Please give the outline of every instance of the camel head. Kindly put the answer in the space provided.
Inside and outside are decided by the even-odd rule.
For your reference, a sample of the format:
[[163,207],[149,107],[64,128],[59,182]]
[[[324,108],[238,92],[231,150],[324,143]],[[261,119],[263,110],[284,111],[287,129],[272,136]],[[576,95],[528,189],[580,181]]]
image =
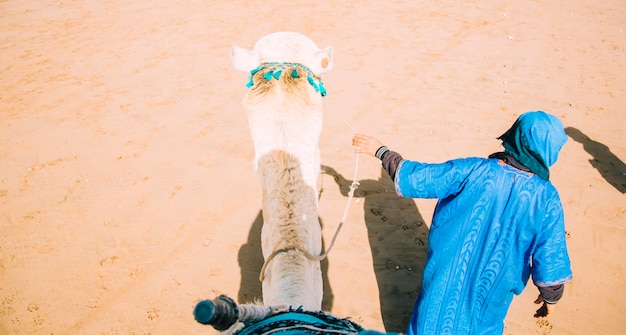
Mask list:
[[250,50],[237,46],[233,46],[231,50],[231,58],[236,69],[245,72],[249,72],[259,67],[262,63],[279,62],[298,63],[308,68],[317,76],[332,69],[333,64],[332,51],[332,47],[328,47],[324,49],[319,49],[313,41],[304,35],[294,32],[277,32],[262,37],[255,45],[254,49]]

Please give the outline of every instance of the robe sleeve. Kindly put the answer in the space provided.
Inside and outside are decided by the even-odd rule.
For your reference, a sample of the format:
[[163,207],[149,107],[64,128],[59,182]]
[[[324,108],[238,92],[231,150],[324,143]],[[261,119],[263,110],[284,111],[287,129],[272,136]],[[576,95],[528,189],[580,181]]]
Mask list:
[[555,193],[554,197],[547,202],[542,230],[538,235],[535,249],[532,258],[531,272],[534,284],[539,287],[544,287],[562,284],[572,279],[572,272],[570,266],[570,261],[566,246],[566,236],[565,232],[562,206],[558,194]]
[[452,160],[444,163],[434,164],[430,164],[406,160],[402,161],[398,167],[394,181],[396,186],[396,192],[399,196],[413,198],[437,198],[442,199],[457,193],[462,190],[467,181],[467,178],[471,172],[482,160],[479,158],[465,158]]

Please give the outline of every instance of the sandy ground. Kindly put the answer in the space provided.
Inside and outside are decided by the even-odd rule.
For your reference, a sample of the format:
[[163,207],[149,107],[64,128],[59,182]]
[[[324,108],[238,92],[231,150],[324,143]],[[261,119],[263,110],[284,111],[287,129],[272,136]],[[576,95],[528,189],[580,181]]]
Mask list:
[[[626,326],[626,135],[626,32],[626,6],[623,1],[467,1],[415,2],[341,1],[294,2],[287,7],[276,1],[21,1],[0,1],[0,334],[216,334],[213,329],[194,322],[192,310],[197,301],[224,293],[244,303],[260,298],[260,183],[252,167],[253,147],[241,101],[248,75],[235,71],[228,56],[232,44],[250,48],[261,36],[276,31],[297,31],[308,35],[321,47],[334,46],[336,67],[322,78],[328,91],[320,147],[324,169],[319,213],[328,245],[346,205],[346,191],[356,167],[350,144],[353,130],[374,135],[408,158],[432,162],[467,156],[485,156],[501,148],[496,138],[524,111],[543,110],[559,115],[571,136],[551,174],[564,204],[574,278],[549,320],[534,320],[536,290],[531,284],[511,305],[504,334],[623,334]],[[324,265],[325,309],[375,330],[402,331],[418,291],[434,200],[398,199],[376,160],[364,156],[359,160],[357,177],[361,183],[338,241]]]

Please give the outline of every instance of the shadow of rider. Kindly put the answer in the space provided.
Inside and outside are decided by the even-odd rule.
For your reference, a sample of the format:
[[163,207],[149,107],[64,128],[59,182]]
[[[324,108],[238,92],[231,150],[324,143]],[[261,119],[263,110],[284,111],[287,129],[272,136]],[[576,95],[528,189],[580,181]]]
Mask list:
[[[401,198],[396,195],[393,182],[385,171],[381,168],[381,177],[376,180],[359,180],[359,186],[355,191],[354,197],[364,198],[364,214],[373,261],[373,265],[378,287],[382,318],[386,331],[391,332],[404,332],[409,321],[415,300],[421,288],[422,276],[427,250],[428,229],[413,199]],[[348,180],[331,167],[322,166],[322,173],[333,177],[343,195],[347,197],[353,180]]]

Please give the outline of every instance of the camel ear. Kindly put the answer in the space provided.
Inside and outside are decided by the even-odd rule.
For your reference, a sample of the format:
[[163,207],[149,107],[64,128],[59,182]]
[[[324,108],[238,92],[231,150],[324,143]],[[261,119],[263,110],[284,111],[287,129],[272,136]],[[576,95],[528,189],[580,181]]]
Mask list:
[[321,74],[330,71],[333,67],[333,48],[330,46],[326,48],[318,51],[315,55],[315,61],[313,66],[312,71],[317,74]]
[[238,46],[233,46],[230,53],[233,64],[236,69],[243,72],[249,72],[258,67],[260,63],[259,58],[257,53]]

